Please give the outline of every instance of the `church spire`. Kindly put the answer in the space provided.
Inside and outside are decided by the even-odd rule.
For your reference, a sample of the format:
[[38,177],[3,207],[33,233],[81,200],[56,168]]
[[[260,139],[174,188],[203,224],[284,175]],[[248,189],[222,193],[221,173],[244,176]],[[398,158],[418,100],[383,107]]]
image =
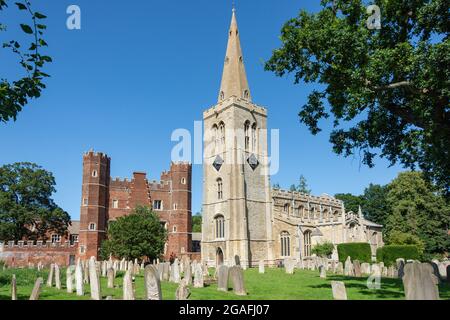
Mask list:
[[251,102],[251,96],[246,74],[242,51],[240,43],[239,33],[236,16],[236,11],[233,6],[231,24],[229,32],[227,49],[226,54],[220,91],[219,94],[219,102],[233,96],[245,99]]

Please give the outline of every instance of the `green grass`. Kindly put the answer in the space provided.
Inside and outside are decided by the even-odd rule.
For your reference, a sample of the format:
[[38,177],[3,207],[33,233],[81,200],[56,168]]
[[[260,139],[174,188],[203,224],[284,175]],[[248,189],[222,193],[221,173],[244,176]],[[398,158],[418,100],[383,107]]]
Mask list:
[[[251,269],[244,272],[245,283],[248,295],[243,297],[234,295],[232,291],[226,292],[219,292],[215,284],[201,289],[191,288],[191,300],[245,300],[249,299],[256,300],[332,300],[332,294],[330,281],[335,280],[344,282],[346,286],[349,300],[391,300],[404,299],[404,294],[402,281],[397,279],[382,279],[380,290],[369,290],[366,285],[366,278],[355,278],[333,275],[329,275],[327,279],[321,279],[318,272],[305,270],[301,271],[297,270],[294,275],[285,274],[284,269],[266,269],[266,274],[259,274],[257,269]],[[61,270],[61,281],[63,289],[50,288],[45,285],[48,271],[37,272],[36,270],[18,269],[0,271],[0,300],[7,300],[11,299],[10,284],[12,273],[16,274],[17,282],[18,299],[28,299],[30,295],[36,278],[40,276],[44,278],[44,283],[39,300],[90,300],[89,285],[85,285],[85,296],[79,297],[75,294],[68,294],[65,290],[65,269]],[[105,278],[101,278],[102,297],[111,296],[115,299],[122,299],[122,279],[123,273],[118,273],[115,283],[116,288],[108,290]],[[174,300],[177,284],[163,282],[162,289],[164,300]],[[141,275],[137,276],[135,284],[136,299],[144,299],[144,279],[141,271]],[[443,283],[440,287],[441,299],[450,299],[450,285]]]

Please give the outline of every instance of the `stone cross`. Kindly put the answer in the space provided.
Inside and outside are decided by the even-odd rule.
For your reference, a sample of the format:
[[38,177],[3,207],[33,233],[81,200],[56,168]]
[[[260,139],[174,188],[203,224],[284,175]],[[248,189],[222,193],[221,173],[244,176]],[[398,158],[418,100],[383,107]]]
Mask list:
[[61,290],[61,282],[60,273],[60,269],[58,264],[56,264],[54,265],[55,279],[55,285],[58,290]]
[[434,273],[432,265],[428,263],[422,263],[412,262],[414,263],[409,263],[405,266],[404,271],[403,282],[405,290],[405,294],[406,300],[439,300],[438,279]]
[[12,275],[11,288],[11,300],[17,300],[17,285],[16,278],[15,274]]
[[203,272],[201,264],[197,264],[196,262],[195,266],[194,275],[194,287],[197,288],[203,288],[204,286],[204,281]]
[[179,286],[176,291],[176,300],[188,300],[191,294],[189,289],[184,281],[181,281],[180,285]]
[[107,288],[114,288],[114,284],[115,274],[114,269],[110,268],[107,271]]
[[48,287],[52,287],[53,283],[54,268],[54,264],[52,264],[51,263],[50,268],[47,281],[47,285]]
[[123,279],[123,300],[135,300],[134,290],[133,289],[132,274],[132,270],[127,270]]
[[334,300],[347,300],[347,295],[345,286],[344,282],[336,281],[331,281],[331,282],[333,297]]
[[217,288],[219,291],[223,291],[227,292],[228,290],[228,284],[229,272],[228,267],[224,265],[220,265],[217,270],[217,274],[218,282]]
[[229,269],[229,275],[231,282],[233,286],[234,293],[239,296],[243,296],[247,295],[247,293],[245,289],[244,281],[243,270],[240,266],[234,266]]
[[41,287],[41,286],[43,282],[43,278],[38,278],[35,283],[34,287],[30,296],[29,300],[38,300],[39,298]]
[[264,274],[265,272],[265,265],[263,260],[260,260],[259,263],[259,272],[260,274]]
[[68,293],[73,293],[74,289],[73,284],[73,276],[74,266],[69,266],[66,270],[66,289]]
[[320,274],[320,278],[326,279],[327,277],[325,268],[322,264],[320,267],[319,265]]
[[357,277],[361,277],[362,275],[361,269],[361,265],[359,261],[360,260],[354,260],[353,264],[354,276]]
[[162,300],[162,294],[160,281],[157,269],[155,266],[151,265],[147,265],[144,270],[145,293],[146,300]]
[[89,273],[90,289],[91,299],[96,300],[101,300],[101,291],[100,284],[99,275],[97,272],[96,264],[96,260],[94,256],[89,259]]
[[80,259],[78,259],[75,271],[75,275],[76,291],[78,296],[82,296],[84,295],[83,278],[83,268]]

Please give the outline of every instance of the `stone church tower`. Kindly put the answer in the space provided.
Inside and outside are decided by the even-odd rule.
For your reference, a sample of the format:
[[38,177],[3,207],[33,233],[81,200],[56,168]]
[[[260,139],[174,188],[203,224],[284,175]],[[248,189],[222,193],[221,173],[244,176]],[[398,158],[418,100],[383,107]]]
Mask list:
[[232,20],[228,36],[228,42],[218,103],[204,112],[204,155],[202,260],[210,265],[225,263],[231,265],[235,263],[235,256],[239,256],[240,263],[244,268],[257,265],[260,260],[264,260],[267,265],[274,265],[271,207],[271,192],[268,172],[267,119],[267,110],[252,103],[252,100],[246,74],[235,11],[233,8]]

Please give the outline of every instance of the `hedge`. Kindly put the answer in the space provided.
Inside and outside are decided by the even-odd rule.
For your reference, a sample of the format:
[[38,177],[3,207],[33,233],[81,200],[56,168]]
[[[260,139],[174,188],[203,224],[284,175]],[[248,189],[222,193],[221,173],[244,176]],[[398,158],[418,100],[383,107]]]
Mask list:
[[345,263],[347,257],[351,257],[352,261],[357,260],[363,262],[371,263],[372,259],[370,258],[372,257],[371,248],[369,243],[344,243],[337,245],[337,249],[340,262]]
[[396,265],[396,259],[400,258],[404,258],[406,260],[420,260],[420,253],[418,247],[414,245],[387,245],[377,249],[377,262],[384,262],[385,266]]

